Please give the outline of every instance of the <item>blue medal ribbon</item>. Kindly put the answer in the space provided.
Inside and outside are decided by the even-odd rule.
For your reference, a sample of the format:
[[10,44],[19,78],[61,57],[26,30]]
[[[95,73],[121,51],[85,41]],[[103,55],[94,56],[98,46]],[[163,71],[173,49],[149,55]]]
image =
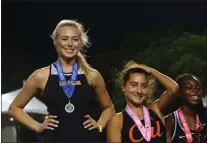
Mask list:
[[78,69],[79,67],[77,61],[74,62],[72,72],[70,79],[70,83],[68,86],[67,81],[64,74],[61,64],[59,60],[58,59],[55,63],[58,74],[59,79],[61,83],[63,89],[65,93],[69,100],[70,100],[70,99],[72,96],[74,92],[77,78],[78,73]]

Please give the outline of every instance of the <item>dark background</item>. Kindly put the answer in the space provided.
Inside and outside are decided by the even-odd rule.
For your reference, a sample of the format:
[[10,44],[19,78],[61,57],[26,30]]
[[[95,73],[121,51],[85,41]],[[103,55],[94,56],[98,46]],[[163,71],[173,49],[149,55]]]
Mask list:
[[[2,2],[2,35],[1,60],[2,68],[1,77],[1,92],[2,94],[22,87],[23,81],[27,79],[30,74],[37,69],[47,66],[56,60],[57,56],[50,35],[59,21],[63,19],[76,19],[83,24],[88,33],[92,45],[87,51],[88,58],[87,59],[89,63],[101,73],[106,83],[109,93],[113,92],[117,97],[113,98],[114,102],[118,109],[120,109],[118,105],[122,104],[117,101],[123,97],[117,95],[118,92],[113,88],[110,75],[111,75],[110,70],[111,66],[117,68],[117,64],[116,58],[125,60],[131,58],[136,55],[130,55],[130,46],[123,46],[125,41],[126,45],[137,45],[136,40],[133,43],[126,39],[133,35],[144,33],[158,33],[171,26],[175,27],[179,33],[187,32],[192,33],[201,33],[207,31],[207,3],[181,2],[125,2],[117,3],[119,2],[85,2],[81,1],[75,2],[42,2],[32,1],[16,2],[9,0],[11,2]],[[29,132],[27,128],[23,128],[22,135],[20,132],[20,138],[32,140],[34,134]],[[145,45],[143,46],[134,46],[136,47],[135,51],[138,52],[143,50],[149,46]],[[110,61],[108,57],[111,53],[114,54]],[[145,40],[141,35],[139,41]],[[106,64],[105,61],[114,63],[112,64]],[[161,71],[167,73],[170,71]],[[119,57],[127,57],[126,59]]]
[[8,92],[16,89],[22,87],[22,81],[27,78],[34,70],[48,65],[55,61],[57,57],[56,52],[53,46],[50,36],[58,22],[63,19],[76,19],[84,24],[93,45],[88,50],[87,54],[89,63],[95,63],[95,57],[111,50],[118,49],[120,48],[120,44],[125,37],[136,29],[138,29],[142,32],[154,32],[174,24],[180,25],[185,31],[194,32],[201,32],[206,30],[207,22],[207,3],[177,3],[169,2],[171,3],[156,2],[158,3],[124,2],[120,3],[116,2],[59,2],[31,2],[3,2],[2,5],[2,93]]

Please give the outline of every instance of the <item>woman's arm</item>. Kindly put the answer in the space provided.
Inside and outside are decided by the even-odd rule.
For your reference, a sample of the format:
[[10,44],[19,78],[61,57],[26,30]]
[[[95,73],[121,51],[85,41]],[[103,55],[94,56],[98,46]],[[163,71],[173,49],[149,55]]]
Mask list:
[[115,114],[117,115],[113,115],[112,118],[108,121],[107,126],[106,134],[107,138],[107,142],[110,143],[120,143],[121,141],[122,136],[121,133],[121,128],[122,128],[121,124],[122,124],[121,120],[123,120],[122,117],[123,119],[123,115],[121,114]]
[[[111,118],[112,114],[114,114],[115,113],[113,104],[107,91],[105,85],[105,83],[102,77],[99,73],[99,72],[95,70],[95,71],[92,72],[92,83],[94,87],[97,96],[98,102],[99,102],[102,109],[103,110],[101,115],[97,123],[98,124],[92,125],[89,124],[91,119],[92,118],[88,115],[84,116],[87,118],[89,118],[88,120],[84,122],[84,126],[87,128],[90,127],[90,128],[88,129],[92,129],[96,128],[101,129],[105,128],[106,125],[108,120]],[[93,126],[91,127],[89,126]],[[87,124],[89,125],[86,125]]]
[[166,142],[168,143],[172,143],[172,141],[173,129],[175,120],[174,119],[173,113],[169,115],[165,118],[166,135]]
[[[31,129],[37,132],[40,132],[44,130],[45,128],[52,129],[51,127],[46,127],[45,124],[49,120],[52,120],[53,123],[55,117],[52,116],[44,122],[44,124],[42,124],[36,121],[30,117],[27,113],[23,111],[24,108],[33,97],[34,95],[40,91],[43,83],[42,81],[45,77],[44,71],[42,71],[42,69],[36,71],[29,77],[24,86],[20,92],[11,104],[9,108],[9,109],[8,113],[17,120]],[[52,124],[51,122],[51,126],[55,126]],[[49,70],[47,71],[49,72]],[[49,73],[47,74],[49,75]],[[48,77],[47,75],[46,77]]]
[[153,103],[154,105],[151,107],[156,106],[157,106],[156,110],[158,109],[160,111],[157,111],[158,113],[160,112],[162,116],[164,116],[172,112],[171,107],[172,103],[174,103],[177,98],[177,97],[179,94],[179,87],[177,83],[174,80],[167,76],[152,68],[149,68],[148,71],[165,87],[166,91],[160,96],[159,100],[158,100]]

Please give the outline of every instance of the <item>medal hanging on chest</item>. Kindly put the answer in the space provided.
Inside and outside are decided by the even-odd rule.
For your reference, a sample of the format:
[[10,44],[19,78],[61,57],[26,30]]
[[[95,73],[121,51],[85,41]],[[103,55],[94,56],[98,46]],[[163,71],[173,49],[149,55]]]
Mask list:
[[[181,108],[179,108],[177,112],[178,114],[178,119],[181,123],[184,131],[187,142],[189,143],[193,142],[193,139],[192,134],[190,130],[189,126],[183,112]],[[196,114],[195,129],[196,130],[199,128],[200,124],[199,118],[197,114]]]
[[148,110],[144,105],[143,108],[144,120],[145,126],[143,126],[143,125],[139,118],[129,105],[127,105],[125,110],[127,113],[133,120],[136,124],[139,130],[144,138],[147,142],[150,142],[151,138],[151,124],[150,115]]
[[73,112],[75,108],[73,104],[69,101],[69,103],[65,105],[65,111],[69,113],[72,113]]
[[[69,101],[65,106],[65,110],[67,113],[71,113],[73,112],[75,108],[73,104],[72,104],[70,100],[73,95],[75,88],[78,72],[78,67],[79,69],[77,61],[75,61],[73,66],[72,73],[70,78],[70,82],[69,86],[68,84],[61,84],[63,89],[66,96],[68,97]],[[67,81],[64,74],[62,67],[58,59],[55,63],[57,70],[59,79],[61,83],[67,83]]]

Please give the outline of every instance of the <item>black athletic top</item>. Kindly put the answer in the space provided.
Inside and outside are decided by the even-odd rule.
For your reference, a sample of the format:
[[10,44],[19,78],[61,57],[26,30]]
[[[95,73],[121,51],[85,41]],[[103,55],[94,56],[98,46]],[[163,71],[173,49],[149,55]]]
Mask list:
[[[174,113],[174,128],[172,137],[173,143],[187,143],[187,142],[183,128],[181,124],[180,120],[178,120],[178,114],[176,110]],[[207,138],[203,139],[205,138],[203,137],[200,138],[200,143],[207,143]],[[191,129],[191,133],[193,133],[196,131],[192,130]]]
[[[123,113],[123,119],[122,136],[122,142],[127,143],[135,142],[138,143],[147,143],[147,142],[143,137],[141,133],[133,120],[126,112],[125,110],[121,113]],[[166,141],[165,127],[164,126],[162,122],[158,116],[151,110],[149,110],[149,111],[151,118],[151,138],[150,143],[165,143]],[[144,126],[144,120],[141,120],[141,121]]]
[[[49,115],[56,115],[59,122],[58,126],[54,131],[52,130],[45,130],[43,133],[43,142],[48,143],[66,143],[87,142],[97,142],[97,136],[98,132],[96,129],[89,131],[90,130],[84,128],[83,123],[83,122],[87,119],[83,116],[87,114],[91,115],[90,112],[90,106],[94,103],[90,103],[95,101],[94,98],[94,93],[93,89],[88,83],[84,73],[79,69],[75,88],[73,95],[70,101],[74,105],[75,109],[72,113],[67,113],[65,110],[65,106],[68,102],[69,101],[62,88],[58,77],[57,71],[54,64],[53,63],[50,67],[50,73],[45,89],[43,93],[43,100],[46,105],[47,106]],[[69,81],[70,79],[71,74],[69,73],[70,74],[65,74],[66,80]]]

